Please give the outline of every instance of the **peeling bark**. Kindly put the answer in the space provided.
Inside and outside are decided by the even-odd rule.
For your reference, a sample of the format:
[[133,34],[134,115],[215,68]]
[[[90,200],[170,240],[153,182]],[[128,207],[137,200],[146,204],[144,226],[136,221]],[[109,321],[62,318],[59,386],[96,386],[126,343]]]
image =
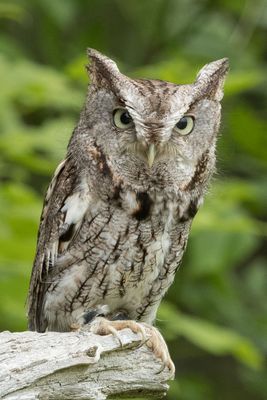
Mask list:
[[57,333],[53,332],[44,333],[28,332],[15,333],[5,332],[0,333],[0,398],[7,400],[32,400],[36,399],[53,400],[100,400],[137,397],[146,399],[150,398],[154,399],[163,398],[168,389],[167,381],[171,378],[171,373],[166,368],[162,371],[162,364],[146,346],[141,344],[141,337],[128,329],[119,332],[122,346],[113,335],[101,336],[88,332]]

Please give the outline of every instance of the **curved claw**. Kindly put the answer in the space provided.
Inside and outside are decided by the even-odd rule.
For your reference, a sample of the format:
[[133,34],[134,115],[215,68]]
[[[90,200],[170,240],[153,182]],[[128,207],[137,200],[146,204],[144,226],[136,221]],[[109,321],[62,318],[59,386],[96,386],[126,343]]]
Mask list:
[[152,350],[156,357],[162,361],[162,368],[156,373],[158,374],[162,372],[166,367],[170,370],[172,378],[175,373],[175,367],[170,357],[169,351],[165,341],[160,332],[154,327],[145,323],[141,323],[131,320],[109,320],[103,317],[96,317],[90,324],[90,331],[96,334],[102,335],[106,335],[111,334],[117,339],[121,346],[124,346],[118,333],[121,329],[129,328],[132,332],[141,334],[142,340],[140,344],[137,348],[145,344]]

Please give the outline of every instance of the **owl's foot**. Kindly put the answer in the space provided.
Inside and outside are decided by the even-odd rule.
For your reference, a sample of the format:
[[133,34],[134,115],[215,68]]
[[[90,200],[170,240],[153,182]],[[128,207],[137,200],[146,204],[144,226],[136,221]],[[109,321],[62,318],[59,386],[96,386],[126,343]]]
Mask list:
[[170,356],[168,348],[166,343],[163,337],[157,328],[154,327],[145,323],[142,323],[149,335],[149,337],[147,341],[146,340],[146,345],[152,350],[156,357],[161,359],[163,364],[163,368],[159,371],[159,373],[166,367],[169,369],[172,374],[173,378],[175,374],[175,366]]
[[145,323],[139,323],[133,320],[110,320],[100,317],[96,317],[90,324],[90,331],[96,334],[103,335],[113,334],[122,346],[122,343],[118,333],[121,329],[129,328],[132,332],[136,333],[140,333],[142,337],[142,344],[146,344],[153,352],[157,358],[161,360],[163,364],[163,368],[159,372],[166,367],[170,370],[173,377],[175,372],[175,367],[170,357],[169,351],[164,339],[160,333],[156,328]]
[[118,333],[121,330],[127,328],[131,329],[135,333],[140,333],[142,338],[142,343],[144,343],[147,339],[146,331],[142,325],[134,321],[130,320],[109,320],[105,318],[101,317],[97,317],[89,324],[90,328],[89,328],[91,332],[102,336],[106,335],[111,334],[116,337],[122,347],[123,344]]

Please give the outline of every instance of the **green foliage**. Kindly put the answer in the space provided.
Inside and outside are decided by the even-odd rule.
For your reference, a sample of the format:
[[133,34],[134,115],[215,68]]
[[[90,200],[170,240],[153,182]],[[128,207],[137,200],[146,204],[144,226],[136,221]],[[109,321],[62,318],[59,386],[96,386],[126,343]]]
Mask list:
[[218,171],[204,205],[195,219],[186,255],[176,279],[160,309],[157,322],[168,341],[171,353],[177,368],[177,376],[168,395],[169,399],[192,400],[227,399],[258,400],[266,398],[267,369],[266,365],[267,341],[267,277],[266,273],[267,199],[266,106],[267,102],[266,81],[266,34],[267,26],[266,1],[194,0],[112,0],[84,1],[66,0],[2,0],[0,4],[1,33],[0,38],[0,70],[1,78],[0,105],[0,274],[0,329],[26,330],[25,304],[44,192],[54,169],[63,156],[83,102],[88,79],[84,67],[87,62],[85,52],[87,46],[98,48],[118,60],[121,67],[132,76],[158,78],[176,82],[190,82],[203,64],[217,58],[230,57],[231,68],[223,103],[223,119],[218,152]]
[[184,315],[168,303],[163,303],[160,308],[159,317],[163,326],[163,330],[166,331],[165,337],[170,340],[174,340],[181,335],[189,341],[200,348],[212,354],[219,355],[230,354],[237,358],[237,360],[253,368],[260,368],[263,362],[263,358],[257,348],[248,340],[244,338],[232,330],[217,326],[211,323],[189,315]]

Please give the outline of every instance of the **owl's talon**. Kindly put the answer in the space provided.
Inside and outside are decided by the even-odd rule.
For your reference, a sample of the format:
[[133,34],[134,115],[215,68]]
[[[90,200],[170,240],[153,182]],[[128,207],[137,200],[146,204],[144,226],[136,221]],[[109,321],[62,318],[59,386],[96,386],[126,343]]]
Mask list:
[[131,320],[109,320],[105,318],[101,317],[97,317],[90,325],[90,331],[96,334],[102,335],[106,335],[111,334],[118,340],[121,346],[124,346],[117,332],[128,327],[132,332],[141,334],[142,339],[140,344],[136,347],[139,348],[145,344],[149,347],[156,357],[161,359],[162,363],[162,368],[156,373],[158,374],[162,372],[166,366],[170,371],[173,377],[175,372],[175,367],[170,357],[168,349],[166,344],[161,334],[156,328],[145,323],[139,323],[135,321]]
[[131,329],[135,333],[140,333],[142,338],[141,346],[148,340],[144,327],[140,324],[134,321],[130,320],[113,320],[111,321],[105,318],[101,317],[96,317],[89,325],[90,331],[96,334],[102,335],[106,335],[111,334],[120,342],[120,346],[124,346],[119,336],[118,331],[127,328]]
[[74,323],[70,325],[70,331],[72,332],[76,332],[80,330],[81,329],[81,325],[78,323]]
[[150,335],[150,336],[146,344],[153,352],[157,358],[160,358],[162,362],[162,368],[156,373],[158,374],[162,372],[165,368],[166,367],[170,370],[172,377],[174,376],[175,372],[175,367],[173,361],[171,360],[167,345],[164,339],[159,331],[154,327],[144,323],[144,325],[148,331]]
[[119,338],[118,329],[112,325],[114,325],[113,322],[115,321],[110,321],[103,317],[96,317],[89,325],[90,332],[103,336],[111,334],[117,339],[122,348],[123,344],[120,337]]
[[166,366],[164,365],[166,364],[162,364],[161,368],[156,372],[156,375],[158,375],[163,372]]
[[118,341],[120,345],[120,347],[123,347],[123,343],[119,335],[117,330],[111,325],[109,325],[108,328],[109,333],[113,335]]

